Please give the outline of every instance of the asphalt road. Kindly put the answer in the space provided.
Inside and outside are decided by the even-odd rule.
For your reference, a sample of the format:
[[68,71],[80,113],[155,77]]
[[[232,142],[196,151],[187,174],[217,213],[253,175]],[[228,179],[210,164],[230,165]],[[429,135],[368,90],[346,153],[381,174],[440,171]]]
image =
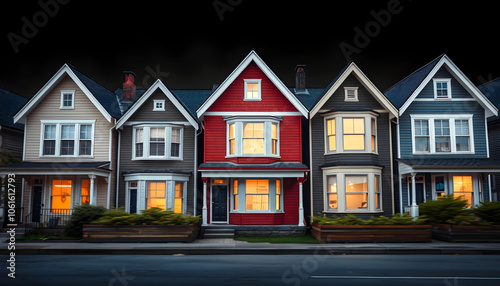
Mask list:
[[146,285],[303,285],[434,285],[452,286],[475,285],[500,285],[500,256],[494,255],[318,255],[217,255],[192,256],[176,255],[170,256],[148,255],[50,255],[46,256],[38,255],[17,255],[15,279],[8,277],[9,270],[5,268],[6,263],[3,257],[0,263],[0,285],[71,285],[108,285],[123,286]]

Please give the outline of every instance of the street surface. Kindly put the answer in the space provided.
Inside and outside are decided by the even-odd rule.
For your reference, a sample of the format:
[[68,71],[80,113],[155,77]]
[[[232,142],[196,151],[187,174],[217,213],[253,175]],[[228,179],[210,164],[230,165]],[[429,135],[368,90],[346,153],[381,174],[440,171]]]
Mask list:
[[176,255],[167,256],[153,255],[17,255],[15,279],[8,277],[5,262],[1,262],[2,267],[0,281],[1,286],[16,285],[96,285],[134,286],[139,285],[315,285],[435,285],[452,286],[475,285],[500,285],[500,256],[496,255],[206,255],[198,256]]

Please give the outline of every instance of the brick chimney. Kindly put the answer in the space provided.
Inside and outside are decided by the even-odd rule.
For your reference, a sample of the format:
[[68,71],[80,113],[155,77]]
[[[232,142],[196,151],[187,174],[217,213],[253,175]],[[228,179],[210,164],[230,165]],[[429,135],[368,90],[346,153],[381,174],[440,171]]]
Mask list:
[[298,92],[306,92],[306,73],[305,71],[306,65],[297,65],[295,68],[296,73],[295,80],[295,91]]
[[125,77],[125,81],[123,84],[123,92],[122,96],[124,100],[125,99],[131,100],[135,97],[136,93],[136,87],[134,83],[135,78],[136,76],[134,72],[130,71],[124,71]]

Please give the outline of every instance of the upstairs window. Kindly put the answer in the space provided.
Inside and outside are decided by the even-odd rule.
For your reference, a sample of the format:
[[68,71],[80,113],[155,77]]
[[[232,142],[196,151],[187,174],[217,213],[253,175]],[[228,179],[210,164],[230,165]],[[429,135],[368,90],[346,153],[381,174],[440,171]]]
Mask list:
[[261,80],[259,79],[245,79],[244,81],[245,89],[245,93],[244,100],[247,101],[260,101],[261,99]]
[[344,87],[345,93],[345,101],[359,101],[358,98],[358,88],[356,87]]
[[94,128],[94,121],[81,121],[81,123],[54,123],[42,121],[42,132],[40,156],[92,156],[93,152]]
[[227,156],[279,156],[279,123],[276,121],[267,119],[260,121],[247,121],[231,120],[227,125]]
[[172,126],[138,126],[134,128],[133,152],[132,157],[134,159],[141,159],[150,160],[154,159],[167,160],[182,160],[182,148],[183,128]]
[[434,98],[437,99],[451,99],[451,79],[433,79],[434,87]]
[[61,98],[60,109],[74,109],[74,97],[75,91],[73,90],[62,90],[61,93]]
[[154,100],[153,105],[153,111],[165,111],[165,100]]
[[330,154],[351,152],[355,153],[362,152],[366,152],[377,153],[377,122],[375,113],[351,113],[337,112],[332,115],[327,115],[325,118],[325,154]]

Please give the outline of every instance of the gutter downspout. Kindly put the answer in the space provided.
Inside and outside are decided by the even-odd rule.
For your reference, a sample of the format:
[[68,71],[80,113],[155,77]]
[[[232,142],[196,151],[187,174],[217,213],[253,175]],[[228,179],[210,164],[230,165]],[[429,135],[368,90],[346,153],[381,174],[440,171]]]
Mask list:
[[117,156],[116,179],[116,191],[115,204],[115,208],[118,209],[119,205],[118,200],[119,202],[119,186],[120,170],[120,166],[121,148],[121,131],[118,129],[117,128],[118,133],[117,146],[118,144],[117,151]]

